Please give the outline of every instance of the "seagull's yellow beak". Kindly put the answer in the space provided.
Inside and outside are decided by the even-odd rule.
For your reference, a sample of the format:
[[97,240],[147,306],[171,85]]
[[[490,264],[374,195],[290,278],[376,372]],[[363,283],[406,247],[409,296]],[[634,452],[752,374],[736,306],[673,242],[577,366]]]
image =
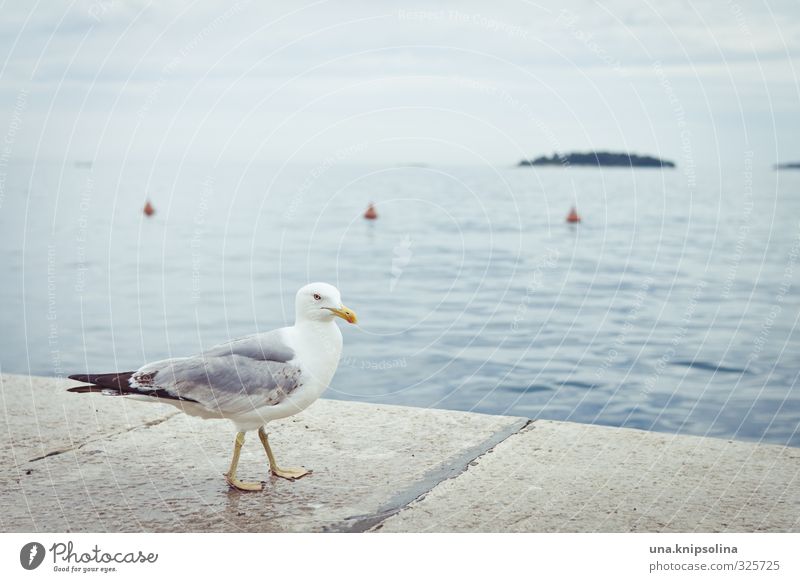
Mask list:
[[350,324],[354,324],[358,322],[358,320],[355,312],[343,305],[339,309],[325,307],[335,315],[345,320]]

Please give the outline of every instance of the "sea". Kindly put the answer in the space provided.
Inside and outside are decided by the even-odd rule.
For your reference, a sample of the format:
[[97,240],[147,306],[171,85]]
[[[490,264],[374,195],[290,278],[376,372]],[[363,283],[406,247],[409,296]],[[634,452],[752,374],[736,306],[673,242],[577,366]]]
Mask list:
[[[232,338],[292,324],[294,292],[309,281],[335,284],[360,320],[357,327],[342,323],[344,353],[327,398],[510,415],[800,446],[800,332],[800,172],[776,171],[759,156],[748,155],[723,167],[625,168],[474,166],[415,164],[358,165],[345,156],[304,164],[207,162],[13,161],[0,174],[0,372],[63,377],[73,373],[133,370],[149,361],[192,354]],[[364,220],[363,212],[374,201],[378,220]],[[577,225],[564,220],[573,205],[582,219]],[[141,211],[148,199],[156,211],[150,218]]]

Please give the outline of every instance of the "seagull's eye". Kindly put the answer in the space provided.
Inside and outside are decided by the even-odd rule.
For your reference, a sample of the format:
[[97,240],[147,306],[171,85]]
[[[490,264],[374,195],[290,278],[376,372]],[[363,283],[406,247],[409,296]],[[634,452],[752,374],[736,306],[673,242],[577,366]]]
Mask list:
[[314,293],[313,296],[314,300],[318,301],[322,299],[321,295]]

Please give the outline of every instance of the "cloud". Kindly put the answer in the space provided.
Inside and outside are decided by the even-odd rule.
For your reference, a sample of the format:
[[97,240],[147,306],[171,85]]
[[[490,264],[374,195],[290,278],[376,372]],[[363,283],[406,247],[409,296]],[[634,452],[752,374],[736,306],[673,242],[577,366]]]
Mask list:
[[[257,150],[269,159],[281,159],[287,148],[267,135],[306,145],[302,155],[312,160],[339,146],[342,139],[379,138],[416,133],[421,139],[451,135],[479,148],[482,140],[495,148],[488,157],[514,162],[518,143],[532,154],[553,149],[541,136],[541,123],[558,131],[565,146],[612,146],[656,150],[675,157],[680,146],[674,115],[653,65],[657,62],[696,129],[695,140],[738,145],[746,129],[750,138],[800,151],[790,127],[773,123],[797,111],[796,40],[800,34],[800,17],[793,2],[686,2],[664,5],[620,1],[604,3],[569,1],[552,10],[522,0],[489,5],[479,2],[421,3],[400,8],[389,2],[232,3],[130,2],[96,0],[78,2],[70,7],[32,6],[20,1],[5,8],[0,30],[0,46],[8,57],[0,77],[0,104],[12,104],[21,87],[30,90],[29,106],[17,150],[56,158],[122,154],[132,145],[134,156],[151,156],[153,140],[164,141],[163,155],[217,155],[219,143],[230,143],[232,157]],[[464,78],[482,84],[482,91],[464,86]],[[493,132],[507,137],[500,145]],[[454,150],[446,161],[458,161]],[[81,141],[70,139],[80,129]]]

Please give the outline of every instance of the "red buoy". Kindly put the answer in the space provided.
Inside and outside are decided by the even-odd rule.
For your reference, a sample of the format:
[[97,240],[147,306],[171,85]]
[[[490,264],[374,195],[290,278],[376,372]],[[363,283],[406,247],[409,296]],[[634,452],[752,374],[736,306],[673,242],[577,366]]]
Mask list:
[[374,207],[374,203],[370,203],[367,209],[364,214],[364,218],[370,220],[374,220],[378,218],[378,215]]
[[155,210],[149,200],[147,200],[145,205],[143,211],[146,216],[152,216],[155,212]]
[[577,223],[581,222],[581,219],[576,210],[574,206],[573,206],[570,211],[566,219],[567,223]]

